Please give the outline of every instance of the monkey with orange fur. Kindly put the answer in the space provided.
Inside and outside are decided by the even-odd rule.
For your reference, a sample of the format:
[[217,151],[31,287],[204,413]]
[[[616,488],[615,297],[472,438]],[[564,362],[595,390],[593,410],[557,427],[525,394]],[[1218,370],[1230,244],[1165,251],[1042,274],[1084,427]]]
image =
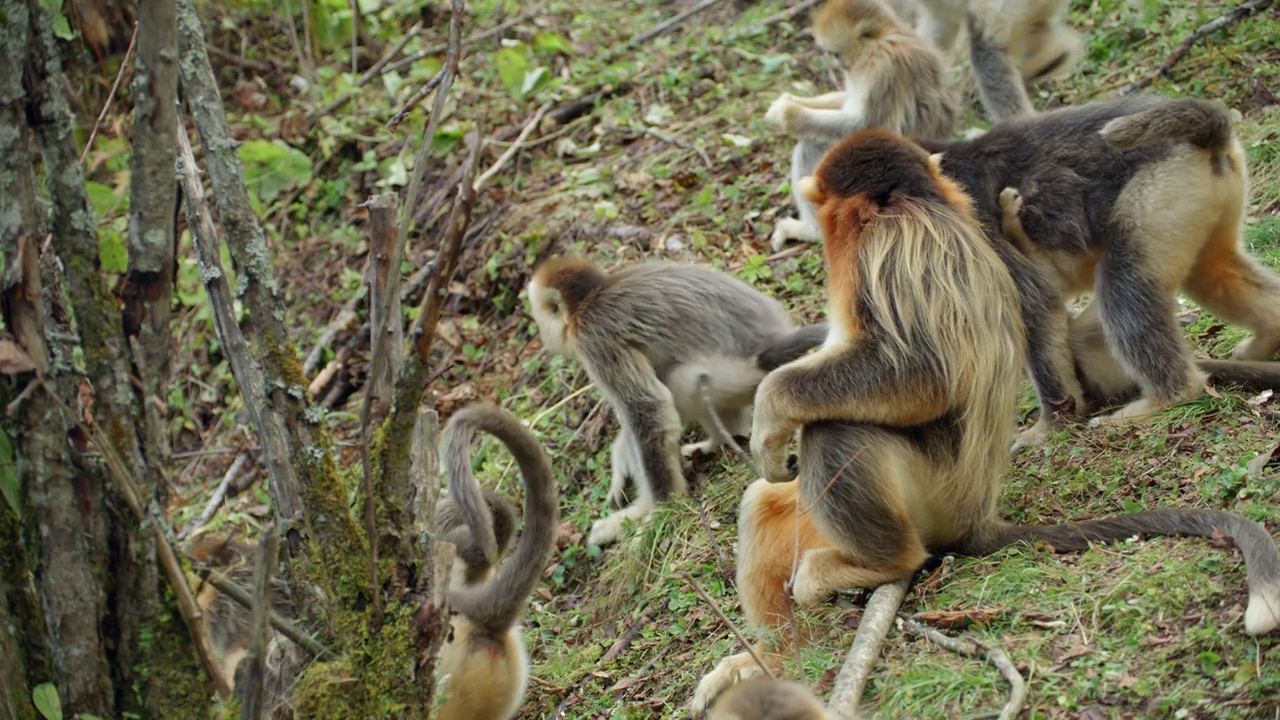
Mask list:
[[[1250,593],[1243,626],[1250,635],[1270,632],[1280,625],[1280,550],[1262,525],[1216,509],[1154,510],[1069,525],[1016,526],[999,519],[997,503],[1019,386],[1024,344],[1018,292],[1010,274],[973,217],[970,200],[918,146],[888,132],[866,131],[841,142],[825,157],[803,190],[818,208],[828,272],[829,337],[820,350],[773,370],[760,384],[755,399],[751,448],[764,477],[749,486],[739,513],[738,590],[751,625],[778,628],[786,615],[797,509],[803,526],[791,595],[799,606],[816,604],[843,587],[873,587],[912,574],[933,550],[981,556],[1021,541],[1043,540],[1058,551],[1083,551],[1092,542],[1115,542],[1137,535],[1230,536],[1245,557]],[[726,686],[761,672],[746,654],[727,657],[699,682],[690,710],[700,714]],[[796,479],[787,465],[787,447],[797,430],[800,436]]]

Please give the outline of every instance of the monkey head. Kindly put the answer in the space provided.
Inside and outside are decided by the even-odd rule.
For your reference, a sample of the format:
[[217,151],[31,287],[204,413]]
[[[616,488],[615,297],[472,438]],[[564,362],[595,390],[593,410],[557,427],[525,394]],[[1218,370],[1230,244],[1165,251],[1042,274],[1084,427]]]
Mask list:
[[552,353],[573,356],[572,338],[581,309],[597,291],[608,283],[607,276],[589,260],[578,258],[554,258],[540,264],[529,283],[528,290],[531,311],[544,346]]
[[800,193],[816,206],[825,237],[854,238],[866,222],[883,213],[892,213],[906,203],[949,206],[963,215],[970,215],[970,200],[956,184],[939,171],[939,156],[931,157],[923,148],[898,135],[883,130],[866,130],[854,134],[828,151],[811,176],[801,180]]
[[829,0],[814,15],[813,32],[817,46],[824,52],[837,58],[844,69],[848,72],[870,56],[878,41],[901,24],[882,0]]
[[739,683],[725,693],[709,711],[708,720],[825,720],[830,717],[808,689],[796,683],[764,677],[758,677]]

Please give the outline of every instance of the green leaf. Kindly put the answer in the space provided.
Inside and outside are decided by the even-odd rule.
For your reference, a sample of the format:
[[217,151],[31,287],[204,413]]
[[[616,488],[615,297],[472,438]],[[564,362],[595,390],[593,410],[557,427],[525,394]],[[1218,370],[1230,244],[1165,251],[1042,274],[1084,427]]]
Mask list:
[[122,234],[104,229],[99,235],[99,255],[101,267],[104,272],[122,274],[128,271],[128,253]]
[[269,204],[283,193],[309,184],[312,177],[312,165],[307,155],[281,141],[249,140],[239,146],[239,155],[245,166],[244,170],[246,186],[257,195],[262,203]]
[[544,67],[539,67],[526,72],[524,78],[521,88],[521,97],[525,96],[545,85],[550,78],[550,73],[548,69]]
[[21,508],[19,496],[19,480],[14,459],[11,442],[7,434],[0,430],[0,494],[3,494],[9,505],[17,516],[21,518]]
[[1211,651],[1205,651],[1200,653],[1197,657],[1203,673],[1211,676],[1215,674],[1218,665],[1222,659],[1220,655]]
[[104,218],[113,211],[122,212],[127,211],[128,203],[122,188],[118,190],[108,185],[91,181],[86,181],[86,188],[89,199],[97,215]]
[[32,689],[32,700],[37,709],[46,720],[62,720],[63,716],[60,700],[56,687],[51,683],[43,683]]
[[542,32],[535,35],[533,39],[533,46],[536,51],[542,52],[561,53],[565,55],[573,55],[573,50],[571,45],[562,35],[552,32]]
[[524,51],[526,47],[522,45],[517,47],[506,47],[499,50],[495,57],[500,78],[511,96],[518,100],[523,98],[523,90],[526,74],[529,70],[529,62]]

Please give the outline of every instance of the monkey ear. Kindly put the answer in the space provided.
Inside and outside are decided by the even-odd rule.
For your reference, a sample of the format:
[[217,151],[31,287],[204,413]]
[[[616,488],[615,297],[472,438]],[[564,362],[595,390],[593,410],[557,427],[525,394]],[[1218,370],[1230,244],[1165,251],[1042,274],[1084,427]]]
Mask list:
[[826,194],[822,189],[815,176],[810,175],[803,178],[800,181],[798,189],[802,197],[816,205],[821,205],[826,199]]
[[928,164],[930,169],[935,176],[941,174],[941,164],[943,153],[940,152],[929,155],[928,160]]

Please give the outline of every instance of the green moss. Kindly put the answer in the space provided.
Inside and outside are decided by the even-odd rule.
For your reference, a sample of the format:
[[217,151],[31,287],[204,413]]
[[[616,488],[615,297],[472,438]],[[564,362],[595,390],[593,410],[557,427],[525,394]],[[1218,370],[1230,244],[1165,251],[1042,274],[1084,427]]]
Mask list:
[[209,700],[211,684],[204,671],[187,627],[176,609],[176,600],[171,589],[166,588],[164,608],[168,611],[157,614],[154,628],[144,628],[140,635],[153,638],[149,650],[149,665],[139,669],[140,678],[150,694],[145,700],[145,714],[157,717],[212,717]]

